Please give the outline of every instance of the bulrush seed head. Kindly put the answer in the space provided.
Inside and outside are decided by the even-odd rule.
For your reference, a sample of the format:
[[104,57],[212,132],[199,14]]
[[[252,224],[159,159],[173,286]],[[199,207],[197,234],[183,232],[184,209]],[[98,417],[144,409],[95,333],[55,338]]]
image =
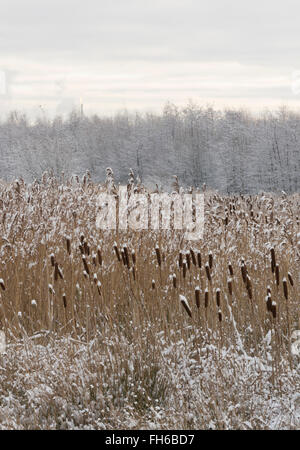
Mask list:
[[200,289],[201,288],[197,287],[195,289],[195,299],[196,305],[199,310],[200,307]]
[[179,296],[180,300],[180,301],[183,307],[189,316],[190,317],[192,317],[192,312],[187,300],[185,296],[181,295]]

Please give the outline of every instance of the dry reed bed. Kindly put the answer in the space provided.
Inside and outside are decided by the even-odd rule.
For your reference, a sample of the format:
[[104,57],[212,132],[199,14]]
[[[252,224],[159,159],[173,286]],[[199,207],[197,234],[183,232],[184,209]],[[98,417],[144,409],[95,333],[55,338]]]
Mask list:
[[[46,173],[40,181],[28,186],[21,180],[0,189],[1,262],[0,273],[0,328],[5,331],[8,343],[7,355],[1,356],[2,382],[0,401],[6,413],[0,417],[3,428],[137,427],[222,428],[296,428],[299,420],[299,358],[291,353],[292,332],[299,328],[299,195],[220,196],[216,193],[205,193],[205,230],[203,240],[191,243],[184,241],[181,233],[176,231],[106,232],[96,229],[97,196],[102,190],[114,191],[112,174],[108,173],[107,183],[102,186],[93,184],[88,174],[83,179],[59,180]],[[145,191],[143,186],[135,184],[132,173],[128,191]]]

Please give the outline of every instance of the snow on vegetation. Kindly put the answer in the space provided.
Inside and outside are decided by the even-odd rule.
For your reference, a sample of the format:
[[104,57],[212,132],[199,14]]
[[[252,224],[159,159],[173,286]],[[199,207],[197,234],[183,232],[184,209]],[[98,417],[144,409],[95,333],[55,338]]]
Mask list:
[[[184,240],[181,230],[105,231],[96,228],[97,194],[108,189],[118,198],[115,188],[113,174],[110,170],[108,184],[95,184],[88,172],[83,178],[57,179],[50,173],[44,173],[42,179],[27,185],[23,179],[0,188],[0,328],[6,340],[0,355],[0,429],[7,429],[141,429],[295,429],[300,427],[300,357],[296,343],[299,320],[299,194],[222,195],[205,189],[205,225],[203,239],[191,242]],[[128,193],[149,191],[130,172]]]

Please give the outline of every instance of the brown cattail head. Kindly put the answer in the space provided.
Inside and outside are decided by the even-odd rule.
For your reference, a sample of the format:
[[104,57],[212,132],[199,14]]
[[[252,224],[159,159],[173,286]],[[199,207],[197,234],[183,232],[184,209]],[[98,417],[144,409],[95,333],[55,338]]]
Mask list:
[[130,268],[129,254],[128,252],[127,245],[125,245],[127,244],[123,245],[123,249],[125,260],[125,266],[126,264],[129,270]]
[[0,279],[0,285],[3,291],[5,290],[5,285],[3,279]]
[[201,254],[200,252],[197,253],[197,257],[198,267],[200,268],[202,267],[202,263]]
[[152,280],[152,288],[154,291],[155,287],[155,280]]
[[82,260],[84,267],[85,270],[88,275],[90,275],[90,273],[88,265],[86,260],[86,256],[84,255],[82,255]]
[[275,319],[277,315],[276,302],[273,301],[271,307],[271,311],[274,319]]
[[287,301],[288,299],[288,289],[287,282],[286,278],[283,278],[283,286],[284,296]]
[[209,263],[207,263],[206,262],[205,267],[206,274],[208,281],[211,281],[211,276],[209,267]]
[[188,269],[190,270],[191,262],[191,260],[189,252],[186,252],[186,261]]
[[50,284],[49,283],[48,287],[50,294],[53,295],[55,294],[55,291],[52,285]]
[[228,267],[231,278],[233,275],[233,268],[231,263],[229,261]]
[[64,308],[68,307],[67,306],[66,294],[65,293],[62,295],[63,303]]
[[100,247],[98,245],[97,249],[97,253],[99,265],[102,266],[102,256]]
[[99,280],[97,283],[97,289],[100,296],[101,296],[101,283]]
[[268,312],[272,312],[272,302],[271,295],[267,295],[265,299],[266,303],[267,310]]
[[133,279],[136,280],[136,269],[134,265],[133,264],[132,269]]
[[288,273],[288,278],[291,286],[294,286],[293,278],[292,277],[289,271]]
[[275,252],[274,248],[272,247],[270,251],[271,253],[271,267],[272,273],[274,273],[276,265],[276,261]]
[[244,262],[244,260],[242,260],[241,265],[241,271],[243,282],[246,283],[247,279],[247,270],[246,266]]
[[221,324],[222,321],[222,313],[220,309],[218,311],[218,319]]
[[232,288],[232,279],[230,278],[229,277],[227,281],[228,289],[230,296],[232,296],[232,291],[233,293]]
[[122,248],[121,253],[123,264],[125,267],[126,265],[126,257],[123,249]]
[[85,238],[83,233],[81,233],[80,238],[80,242],[83,244]]
[[185,259],[182,264],[183,273],[183,277],[185,280],[187,269],[187,264]]
[[275,266],[275,271],[276,283],[278,287],[280,283],[279,267],[279,265],[278,262]]
[[94,266],[98,265],[97,264],[96,255],[94,252],[92,255],[92,261]]
[[116,241],[113,246],[116,256],[119,262],[121,261],[121,259],[117,244]]
[[86,240],[84,240],[83,245],[83,247],[85,255],[89,255],[89,247]]
[[84,255],[84,249],[82,244],[79,244],[79,249],[82,255]]
[[209,253],[209,268],[212,269],[213,261],[213,256],[211,250]]
[[50,261],[53,268],[55,265],[55,257],[53,252],[50,256]]
[[246,276],[246,287],[250,301],[252,298],[252,287],[251,280],[248,274]]
[[161,255],[159,246],[157,245],[155,249],[157,260],[159,266],[161,266]]
[[183,262],[183,255],[181,250],[179,253],[179,266],[181,269]]
[[194,266],[198,265],[197,264],[196,257],[194,252],[192,248],[191,247],[190,252],[192,261]]
[[220,290],[218,287],[216,290],[216,302],[218,307],[220,307]]
[[136,263],[136,257],[135,252],[136,251],[132,250],[132,259],[134,266]]
[[205,302],[204,300],[205,308],[209,307],[208,306],[209,298],[209,293],[207,287],[205,290],[205,299],[204,297]]
[[172,279],[173,283],[173,287],[176,288],[177,286],[177,279],[175,274],[173,274]]
[[181,295],[178,297],[180,297],[180,301],[183,307],[189,316],[190,317],[192,317],[192,312],[190,307],[185,296]]
[[195,300],[197,308],[199,309],[200,305],[200,288],[197,286],[195,289]]
[[70,237],[66,237],[66,241],[67,251],[70,256],[71,253],[71,242]]
[[58,264],[59,263],[55,262],[54,276],[54,280],[57,281],[58,279]]

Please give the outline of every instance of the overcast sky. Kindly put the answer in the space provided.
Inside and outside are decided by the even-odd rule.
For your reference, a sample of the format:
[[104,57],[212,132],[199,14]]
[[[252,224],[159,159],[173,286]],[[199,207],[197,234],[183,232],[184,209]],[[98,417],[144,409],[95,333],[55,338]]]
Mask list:
[[79,106],[81,97],[87,113],[95,112],[109,114],[122,109],[159,111],[168,100],[182,106],[190,99],[203,104],[211,103],[216,107],[243,106],[255,111],[264,108],[275,108],[283,104],[296,108],[300,108],[300,0],[181,0],[0,0],[0,116],[14,108],[36,115],[44,110],[47,114],[62,113]]

